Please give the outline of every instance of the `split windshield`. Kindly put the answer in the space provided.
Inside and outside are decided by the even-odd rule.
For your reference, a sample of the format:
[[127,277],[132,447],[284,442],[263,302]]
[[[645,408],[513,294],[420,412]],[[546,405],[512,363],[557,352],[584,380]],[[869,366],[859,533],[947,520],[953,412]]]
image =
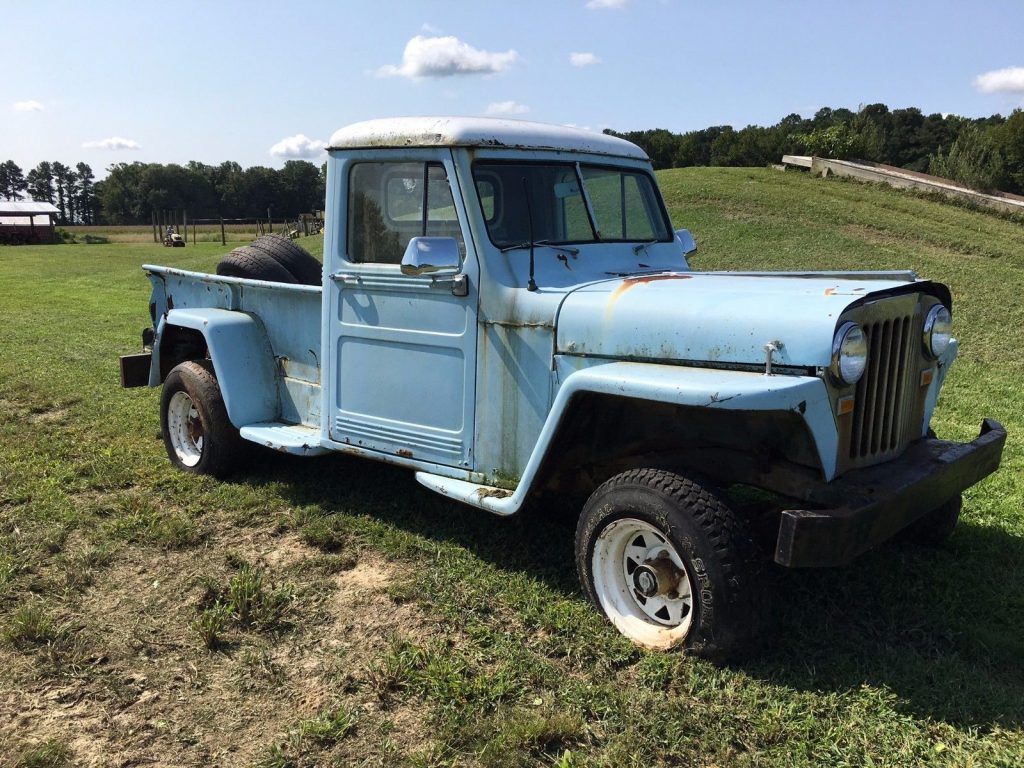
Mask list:
[[499,248],[528,243],[531,239],[527,195],[533,218],[533,241],[555,244],[581,244],[598,242],[671,241],[669,225],[652,179],[646,172],[611,166],[571,163],[478,162],[473,165],[474,179],[490,239]]

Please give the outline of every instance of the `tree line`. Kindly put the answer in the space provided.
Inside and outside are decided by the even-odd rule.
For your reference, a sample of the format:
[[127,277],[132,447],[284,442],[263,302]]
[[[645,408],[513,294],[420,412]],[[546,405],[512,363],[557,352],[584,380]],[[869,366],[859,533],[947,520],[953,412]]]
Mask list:
[[42,162],[26,174],[12,160],[0,163],[0,198],[18,200],[27,196],[33,200],[50,202],[58,207],[57,224],[149,224],[153,212],[168,209],[187,209],[191,218],[213,217],[236,218],[265,217],[269,208],[273,217],[289,217],[322,209],[326,186],[326,165],[318,166],[303,160],[288,160],[281,169],[258,166],[243,169],[236,161],[212,165],[191,161],[185,165],[135,162],[114,164],[107,168],[107,178],[95,182],[91,167],[81,162],[72,169],[58,162]]
[[[859,158],[937,174],[983,191],[1000,190],[1024,194],[1024,111],[1017,109],[1008,118],[1000,115],[974,119],[936,113],[925,115],[918,108],[890,109],[885,104],[871,104],[855,110],[823,107],[808,119],[792,113],[770,127],[751,125],[738,130],[725,124],[679,134],[663,129],[624,132],[604,131],[635,142],[647,152],[657,169],[688,166],[760,166],[778,162],[783,154],[811,154],[842,159]],[[111,164],[106,178],[97,182],[89,165],[80,162],[72,168],[58,162],[42,162],[26,174],[11,159],[0,164],[0,198],[19,199],[26,196],[58,206],[58,223],[149,224],[153,210],[186,209],[192,218],[210,217],[241,218],[266,216],[268,207],[274,217],[289,217],[323,208],[327,167],[300,160],[288,160],[281,169],[258,166],[243,169],[236,161],[210,165],[194,161],[185,165],[134,162]]]
[[662,129],[623,132],[605,131],[638,144],[647,152],[656,168],[695,166],[762,166],[780,161],[782,154],[808,154],[843,159],[864,159],[946,177],[983,191],[1000,190],[1024,194],[1024,111],[1017,109],[1008,118],[1000,115],[975,119],[937,113],[926,115],[916,108],[890,109],[885,104],[871,104],[855,110],[822,107],[809,119],[792,113],[770,127],[750,126],[737,130],[727,124],[679,134]]
[[62,224],[78,223],[89,224],[96,223],[100,216],[99,202],[97,198],[94,173],[88,164],[80,162],[72,168],[60,162],[42,161],[25,175],[19,166],[10,159],[0,164],[0,199],[19,200],[26,196],[35,201],[52,203],[58,208],[57,221]]

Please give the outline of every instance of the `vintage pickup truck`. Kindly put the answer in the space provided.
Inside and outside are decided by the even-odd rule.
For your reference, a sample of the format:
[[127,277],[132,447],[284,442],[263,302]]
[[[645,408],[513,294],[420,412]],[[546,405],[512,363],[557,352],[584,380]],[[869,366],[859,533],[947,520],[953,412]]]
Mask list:
[[[642,646],[719,656],[744,646],[765,632],[768,563],[791,567],[841,565],[900,532],[921,543],[938,543],[950,534],[959,516],[961,492],[998,468],[1006,431],[987,418],[971,443],[940,441],[928,428],[942,383],[957,352],[949,289],[908,272],[694,272],[686,259],[696,246],[687,230],[673,230],[648,159],[639,147],[614,137],[559,126],[495,119],[411,118],[356,123],[330,138],[323,265],[284,238],[263,238],[225,258],[215,276],[150,265],[152,329],[144,331],[145,352],[121,360],[124,386],[163,386],[160,417],[168,456],[182,470],[224,476],[239,462],[246,441],[306,457],[337,451],[410,468],[422,486],[497,515],[513,515],[529,506],[542,514],[577,514],[576,563],[585,594],[623,634]],[[777,502],[768,508],[733,501],[749,488]]]

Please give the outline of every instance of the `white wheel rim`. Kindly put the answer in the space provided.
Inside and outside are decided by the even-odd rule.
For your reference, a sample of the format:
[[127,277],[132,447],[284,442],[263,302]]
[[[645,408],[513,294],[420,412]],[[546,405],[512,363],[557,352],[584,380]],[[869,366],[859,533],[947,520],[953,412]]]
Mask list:
[[620,518],[607,525],[600,533],[594,545],[591,564],[594,587],[602,609],[616,628],[637,644],[653,649],[667,649],[682,642],[690,630],[694,611],[692,585],[682,558],[664,533],[645,521],[633,518]]
[[171,397],[167,410],[167,422],[170,441],[178,459],[183,465],[193,467],[201,460],[204,443],[204,433],[201,418],[191,397],[185,391],[178,391]]

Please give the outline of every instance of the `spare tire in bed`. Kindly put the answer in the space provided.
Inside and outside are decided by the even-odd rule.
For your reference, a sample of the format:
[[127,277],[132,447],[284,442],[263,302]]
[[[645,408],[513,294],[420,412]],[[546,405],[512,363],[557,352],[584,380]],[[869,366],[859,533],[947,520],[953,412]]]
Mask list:
[[218,275],[284,283],[294,283],[298,282],[292,273],[265,252],[248,246],[243,246],[235,249],[221,260],[216,271]]
[[269,255],[291,273],[299,283],[309,285],[322,285],[322,265],[316,258],[289,238],[276,234],[265,234],[253,240],[251,246]]

